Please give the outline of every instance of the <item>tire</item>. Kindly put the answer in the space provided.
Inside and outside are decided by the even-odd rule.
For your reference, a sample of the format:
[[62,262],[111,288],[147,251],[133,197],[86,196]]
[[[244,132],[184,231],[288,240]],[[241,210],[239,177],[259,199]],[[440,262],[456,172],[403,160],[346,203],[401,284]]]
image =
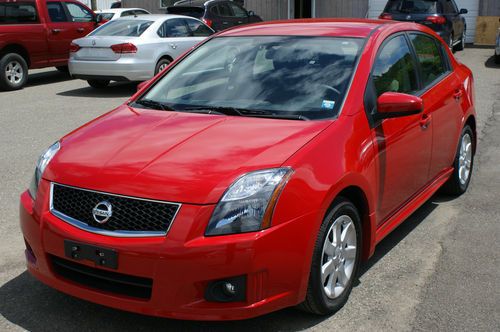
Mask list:
[[464,193],[465,193],[469,185],[471,179],[474,161],[474,144],[475,140],[474,133],[469,125],[466,125],[463,129],[460,138],[457,151],[453,165],[454,170],[451,176],[443,187],[443,193],[455,196],[459,196]]
[[160,72],[173,61],[167,58],[163,58],[159,60],[155,68],[155,75],[156,75]]
[[64,73],[69,73],[69,69],[68,66],[57,66],[56,68],[59,72]]
[[500,55],[496,54],[495,53],[494,58],[496,64],[500,64]]
[[[315,245],[313,255],[306,298],[298,307],[300,310],[319,315],[326,315],[331,314],[341,309],[348,299],[359,269],[362,240],[361,222],[359,214],[354,204],[345,198],[339,197],[333,203],[321,225]],[[341,235],[341,245],[335,244],[337,242],[335,234],[338,227]],[[340,270],[344,270],[345,281],[341,281]],[[326,267],[331,272],[322,274],[322,269]],[[346,244],[350,250],[346,252]],[[333,288],[329,285],[335,283]]]
[[26,84],[28,77],[28,66],[25,59],[17,53],[8,53],[3,56],[0,60],[0,88],[4,90],[17,90],[22,88]]
[[460,42],[456,47],[457,52],[458,51],[460,51],[464,50],[465,46],[466,30],[464,29],[461,37]]
[[111,80],[89,80],[87,81],[90,86],[97,89],[101,89],[105,88],[109,85],[110,81]]

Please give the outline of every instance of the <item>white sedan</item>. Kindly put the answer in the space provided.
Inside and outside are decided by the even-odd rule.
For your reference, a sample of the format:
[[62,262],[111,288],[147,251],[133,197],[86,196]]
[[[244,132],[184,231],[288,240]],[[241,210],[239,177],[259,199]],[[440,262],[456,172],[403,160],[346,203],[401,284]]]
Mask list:
[[99,21],[102,22],[106,22],[108,21],[117,19],[121,17],[134,16],[151,14],[150,12],[144,9],[138,8],[116,8],[114,9],[107,9],[99,11],[96,11],[96,14],[100,17]]
[[90,86],[97,88],[104,88],[112,81],[144,81],[149,79],[169,65],[176,58],[215,32],[199,20],[190,17],[174,15],[144,15],[125,17],[110,21],[83,38],[74,40],[70,47],[69,70],[73,77],[87,80]]

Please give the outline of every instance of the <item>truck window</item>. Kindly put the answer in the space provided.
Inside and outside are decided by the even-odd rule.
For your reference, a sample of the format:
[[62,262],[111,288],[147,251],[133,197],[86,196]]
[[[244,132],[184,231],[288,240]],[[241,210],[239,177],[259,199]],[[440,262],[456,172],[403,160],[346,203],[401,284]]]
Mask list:
[[52,22],[67,22],[69,21],[62,5],[60,2],[49,2],[47,3],[48,13],[50,18]]
[[15,2],[17,3],[0,3],[0,24],[14,24],[37,23],[38,19],[35,4],[31,3]]
[[89,22],[93,21],[93,17],[92,13],[82,6],[75,3],[65,2],[66,6],[69,12],[71,17],[71,21],[76,22]]

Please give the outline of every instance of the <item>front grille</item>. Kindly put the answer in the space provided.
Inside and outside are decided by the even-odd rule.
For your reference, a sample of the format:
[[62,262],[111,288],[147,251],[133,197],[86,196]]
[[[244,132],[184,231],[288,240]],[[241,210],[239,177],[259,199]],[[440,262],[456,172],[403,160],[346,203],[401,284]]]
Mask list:
[[128,275],[110,271],[93,268],[51,255],[49,255],[53,271],[58,275],[67,280],[95,289],[111,293],[142,299],[150,299],[152,291],[152,287],[153,283],[152,279]]
[[[166,234],[178,211],[180,204],[166,202],[154,201],[88,190],[52,183],[51,212],[65,221],[78,227],[92,232],[115,236],[154,236]],[[98,223],[94,218],[93,209],[102,202],[108,202],[112,208],[112,215],[108,220],[103,223]]]

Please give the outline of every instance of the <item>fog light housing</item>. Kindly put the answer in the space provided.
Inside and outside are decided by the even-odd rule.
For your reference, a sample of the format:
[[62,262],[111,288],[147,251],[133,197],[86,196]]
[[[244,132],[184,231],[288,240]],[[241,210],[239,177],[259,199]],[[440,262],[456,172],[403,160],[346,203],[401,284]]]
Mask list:
[[246,276],[238,276],[214,281],[209,283],[206,289],[205,294],[205,300],[212,302],[221,302],[225,303],[230,302],[240,302],[246,300]]

